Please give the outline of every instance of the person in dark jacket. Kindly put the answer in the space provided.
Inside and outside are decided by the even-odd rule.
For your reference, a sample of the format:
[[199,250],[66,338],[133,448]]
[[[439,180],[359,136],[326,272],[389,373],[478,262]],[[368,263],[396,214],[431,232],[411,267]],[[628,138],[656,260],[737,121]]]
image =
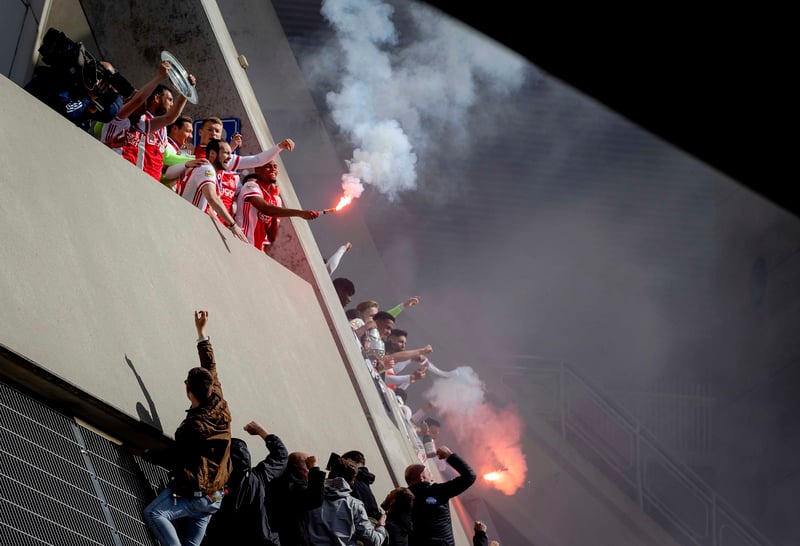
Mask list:
[[311,546],[308,530],[308,512],[322,505],[325,472],[317,466],[316,457],[302,452],[293,452],[289,454],[287,467],[284,472],[270,483],[268,490],[270,502],[268,507],[270,527],[278,532],[281,544],[285,546]]
[[267,495],[267,485],[287,468],[288,452],[280,437],[269,433],[259,422],[252,421],[244,426],[244,430],[250,434],[260,436],[265,443],[268,453],[267,457],[251,469],[251,456],[246,442],[238,438],[233,438],[231,442],[231,456],[233,467],[228,484],[228,493],[223,500],[219,511],[213,515],[206,531],[202,546],[225,546],[235,539],[236,543],[243,546],[280,546],[278,535],[271,530],[267,513],[268,500]]
[[[175,433],[174,447],[161,450],[134,450],[134,454],[141,455],[150,462],[169,469],[170,482],[144,510],[144,520],[163,546],[179,546],[200,543],[212,514],[219,510],[231,469],[230,453],[231,433],[231,415],[218,378],[213,348],[205,330],[209,312],[202,310],[194,313],[198,339],[197,347],[201,366],[190,369],[184,383],[191,406]],[[180,535],[173,522],[180,519]]]
[[370,486],[374,483],[376,478],[374,474],[370,473],[366,465],[365,455],[361,452],[356,450],[350,450],[341,455],[341,458],[351,460],[358,465],[358,472],[355,480],[351,487],[351,495],[356,498],[362,501],[369,517],[374,523],[380,519],[382,513]]
[[445,446],[438,446],[437,457],[445,461],[460,475],[444,483],[435,483],[427,466],[420,464],[409,465],[405,471],[405,479],[415,498],[412,510],[413,529],[409,542],[410,546],[455,546],[449,504],[449,500],[464,492],[475,482],[477,477],[473,469],[462,459]]
[[385,526],[384,526],[388,536],[388,544],[391,546],[408,546],[409,542],[409,537],[413,528],[411,515],[414,499],[414,495],[409,488],[401,487],[397,487],[390,492],[380,506],[387,514]]
[[480,521],[475,521],[474,525],[473,546],[489,546],[489,543],[487,533],[487,525]]

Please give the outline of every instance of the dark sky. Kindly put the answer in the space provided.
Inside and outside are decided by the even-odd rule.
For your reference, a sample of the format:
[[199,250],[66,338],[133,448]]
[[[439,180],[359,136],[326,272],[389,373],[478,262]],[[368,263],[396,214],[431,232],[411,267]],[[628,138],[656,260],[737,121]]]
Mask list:
[[[769,269],[792,262],[799,246],[788,241],[779,248],[767,242],[800,234],[800,221],[711,167],[679,150],[506,49],[442,18],[437,13],[405,2],[388,11],[383,4],[369,3],[357,23],[331,10],[300,28],[296,10],[284,27],[344,163],[361,179],[364,191],[351,205],[364,218],[381,263],[361,261],[356,248],[346,256],[335,274],[352,278],[360,289],[355,300],[375,299],[388,308],[409,295],[421,295],[421,305],[403,313],[396,324],[410,332],[410,346],[430,343],[435,347],[430,360],[445,369],[467,366],[484,382],[490,411],[511,410],[530,401],[502,399],[510,392],[499,383],[516,367],[534,367],[562,361],[610,398],[629,408],[646,396],[725,406],[706,423],[706,452],[688,462],[751,519],[770,526],[773,540],[790,540],[799,532],[788,514],[765,514],[753,499],[779,506],[789,493],[767,488],[764,468],[777,468],[797,482],[790,444],[779,437],[786,432],[775,419],[792,411],[789,392],[772,389],[775,397],[764,394],[769,375],[796,368],[795,343],[765,343],[770,336],[752,326],[758,322],[759,257],[769,256]],[[342,240],[363,237],[344,229],[331,233],[332,224],[311,224],[323,251]],[[663,426],[678,456],[695,430],[681,430],[682,420]],[[753,427],[769,453],[758,453],[736,441],[737,427]],[[274,2],[280,18],[292,10],[319,9],[319,3]],[[414,385],[411,400],[420,405],[427,388]],[[722,451],[725,463],[713,459]]]

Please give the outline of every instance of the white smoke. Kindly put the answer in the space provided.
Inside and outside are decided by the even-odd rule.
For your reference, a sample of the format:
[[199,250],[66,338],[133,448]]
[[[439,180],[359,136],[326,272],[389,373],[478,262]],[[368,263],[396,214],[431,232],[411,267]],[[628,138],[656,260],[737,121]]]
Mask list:
[[521,447],[521,440],[524,428],[523,422],[513,407],[497,408],[484,400],[485,385],[471,366],[460,366],[445,378],[437,379],[424,395],[446,419],[446,425],[465,452],[465,457],[481,476],[491,472],[499,472],[498,478],[489,484],[507,495],[513,495],[524,484],[527,471],[527,462]]
[[[339,49],[334,54],[331,47],[316,56],[307,72],[331,80],[332,74],[339,75],[331,85],[337,90],[327,93],[326,98],[333,119],[353,146],[352,160],[348,161],[349,174],[374,187],[392,201],[402,192],[417,189],[419,162],[425,162],[427,154],[442,153],[442,138],[449,146],[458,145],[464,149],[473,139],[466,125],[470,112],[477,107],[485,108],[521,86],[530,67],[524,59],[428,6],[406,2],[394,6],[375,0],[323,0],[322,13],[335,32]],[[397,9],[408,23],[408,32],[401,37],[392,19]]]

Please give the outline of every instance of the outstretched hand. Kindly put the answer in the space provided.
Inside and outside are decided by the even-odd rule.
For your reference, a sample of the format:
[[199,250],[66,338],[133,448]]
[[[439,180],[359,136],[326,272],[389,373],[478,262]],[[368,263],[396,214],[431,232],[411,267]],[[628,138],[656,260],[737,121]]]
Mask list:
[[294,149],[295,145],[294,141],[291,139],[285,139],[279,143],[278,146],[281,149],[291,151]]
[[194,318],[197,331],[198,337],[202,338],[207,337],[205,333],[205,327],[208,321],[208,316],[209,314],[207,310],[196,310],[194,313]]

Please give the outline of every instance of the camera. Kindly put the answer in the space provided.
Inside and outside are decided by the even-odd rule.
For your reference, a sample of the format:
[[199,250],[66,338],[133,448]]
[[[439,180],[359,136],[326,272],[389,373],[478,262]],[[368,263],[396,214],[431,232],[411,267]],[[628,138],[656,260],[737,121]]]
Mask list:
[[54,28],[50,28],[45,35],[38,50],[44,63],[71,79],[71,83],[82,86],[88,91],[94,91],[98,82],[104,82],[115,89],[122,97],[127,98],[135,92],[135,88],[118,71],[113,73],[88,53],[82,43],[75,42],[69,38],[62,32]]
[[112,72],[88,53],[82,44],[71,40],[62,32],[50,27],[45,35],[38,51],[41,55],[42,64],[35,68],[32,79],[25,85],[25,89],[31,94],[76,125],[89,131],[95,122],[110,122],[122,108],[123,97],[130,97],[136,90],[119,72]]

